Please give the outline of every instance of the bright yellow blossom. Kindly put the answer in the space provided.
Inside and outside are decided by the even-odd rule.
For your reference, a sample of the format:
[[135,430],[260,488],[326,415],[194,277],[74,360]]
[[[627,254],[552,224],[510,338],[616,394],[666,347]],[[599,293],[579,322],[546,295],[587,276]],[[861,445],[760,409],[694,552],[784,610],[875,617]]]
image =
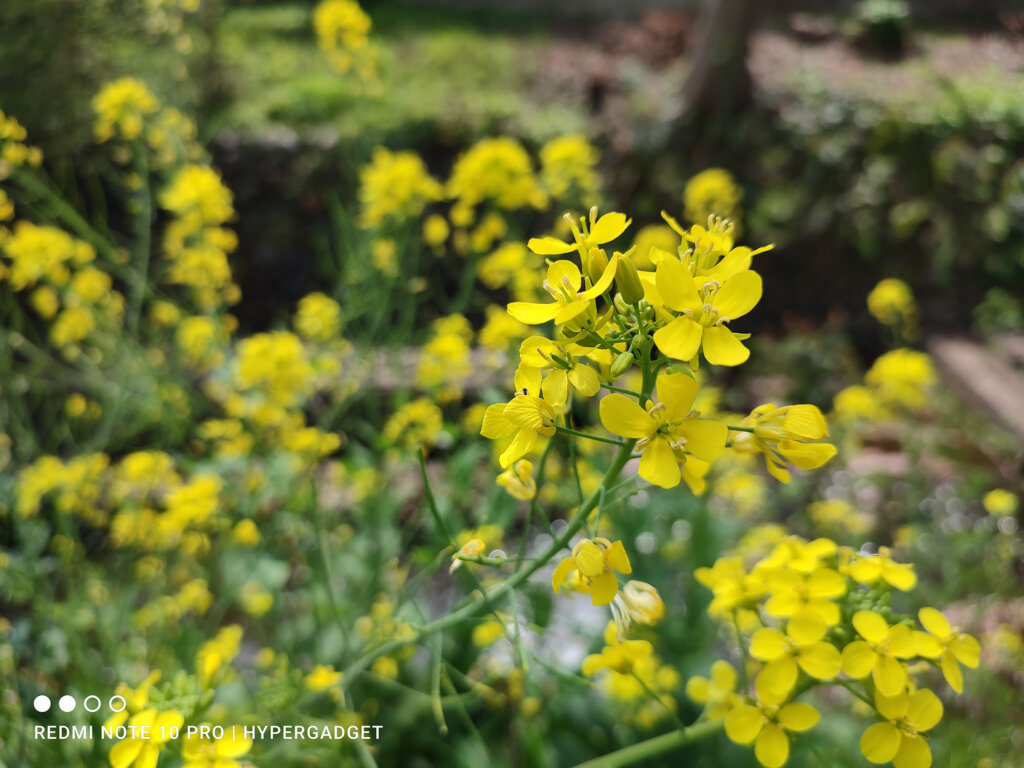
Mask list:
[[[521,322],[531,325],[541,324],[554,320],[556,324],[568,323],[593,307],[594,300],[608,290],[614,278],[618,259],[617,254],[605,268],[597,282],[592,284],[589,277],[585,278],[574,263],[566,260],[555,261],[550,264],[543,287],[555,301],[548,303],[512,302],[508,307],[509,314]],[[591,286],[583,290],[584,281]]]
[[540,436],[552,436],[556,430],[556,415],[552,405],[538,396],[527,394],[517,394],[507,403],[500,403],[488,406],[479,434],[490,439],[500,440],[514,435],[514,438],[499,458],[502,468],[506,469],[531,451],[536,444]]
[[498,476],[496,483],[502,487],[514,498],[524,501],[532,500],[536,496],[537,490],[536,481],[532,478],[533,467],[532,463],[525,459],[521,459]]
[[922,733],[931,729],[941,720],[943,709],[941,702],[934,693],[924,688],[910,693],[902,691],[893,696],[885,696],[880,692],[876,693],[875,701],[878,712],[885,720],[869,727],[860,738],[860,748],[866,759],[875,764],[881,764],[891,761],[896,768],[929,768],[932,762],[931,751]]
[[809,704],[798,702],[783,704],[784,698],[773,693],[764,684],[759,676],[755,683],[757,695],[757,704],[738,704],[725,716],[725,728],[727,736],[736,743],[744,745],[754,744],[755,758],[766,768],[779,768],[787,762],[789,755],[789,733],[810,730],[820,719],[820,713]]
[[757,407],[738,425],[753,432],[738,432],[733,438],[733,450],[746,453],[763,453],[767,469],[772,476],[784,483],[789,482],[790,474],[786,467],[790,463],[804,470],[817,469],[836,455],[836,447],[823,441],[829,434],[826,422],[820,410],[811,404],[777,407],[770,402]]
[[185,736],[182,751],[184,762],[182,768],[234,768],[241,764],[236,760],[247,754],[252,746],[252,739],[244,736],[243,728],[225,728],[225,735],[216,739],[207,738],[199,733],[193,733]]
[[691,677],[686,684],[685,691],[688,698],[697,703],[704,705],[706,716],[710,719],[717,719],[723,717],[742,702],[736,692],[737,678],[736,670],[725,660],[717,660],[711,665],[710,678],[699,676]]
[[657,398],[650,400],[645,411],[635,400],[623,394],[613,393],[601,400],[600,409],[601,423],[612,433],[628,438],[640,439],[636,447],[642,454],[638,471],[640,476],[653,484],[666,488],[675,487],[684,478],[696,493],[703,489],[703,479],[687,469],[688,456],[694,457],[700,462],[712,462],[720,456],[725,448],[727,429],[722,423],[697,418],[697,413],[691,410],[700,385],[687,374],[660,374],[656,384]]
[[912,631],[906,625],[898,624],[890,627],[882,616],[872,611],[858,611],[853,617],[853,625],[863,640],[856,640],[847,645],[842,651],[842,671],[854,679],[861,679],[870,674],[878,691],[885,696],[896,696],[905,690],[908,680],[907,670],[901,661],[917,655],[917,642]]
[[898,563],[891,557],[891,550],[887,547],[880,547],[877,555],[865,555],[853,554],[851,560],[846,566],[846,570],[853,579],[863,584],[872,585],[880,579],[893,587],[902,591],[908,591],[914,588],[917,582],[917,578],[912,565],[908,563]]
[[183,714],[173,711],[158,712],[155,708],[148,708],[132,716],[128,722],[129,734],[140,734],[136,736],[132,735],[116,743],[110,751],[109,758],[112,768],[127,768],[133,764],[140,768],[153,768],[157,763],[161,749],[167,742],[172,740],[176,729],[180,729],[184,722]]
[[615,572],[629,575],[632,571],[630,562],[621,541],[612,542],[604,538],[582,539],[573,547],[571,555],[560,562],[553,573],[552,580],[553,589],[557,594],[572,572],[578,572],[582,582],[582,591],[589,592],[593,605],[605,605],[611,603],[618,591],[618,583]]
[[[926,607],[919,610],[918,617],[925,630],[937,640],[940,650],[940,664],[944,677],[954,691],[961,693],[963,689],[963,676],[959,664],[976,669],[980,660],[980,646],[977,640],[970,635],[960,632],[958,627],[952,627],[944,615],[934,608]],[[921,655],[930,655],[922,652]]]
[[800,669],[811,677],[821,680],[828,680],[838,675],[841,665],[840,652],[836,647],[824,641],[825,625],[814,617],[805,613],[796,615],[788,621],[785,633],[770,627],[759,629],[751,636],[750,655],[754,658],[765,661],[766,665],[760,674],[763,684],[782,697],[786,696],[795,685]]

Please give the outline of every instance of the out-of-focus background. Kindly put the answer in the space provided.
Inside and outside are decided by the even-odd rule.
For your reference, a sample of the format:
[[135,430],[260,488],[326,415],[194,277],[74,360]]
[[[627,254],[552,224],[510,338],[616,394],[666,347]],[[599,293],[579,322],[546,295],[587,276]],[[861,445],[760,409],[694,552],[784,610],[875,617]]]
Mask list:
[[[692,225],[715,213],[735,220],[738,243],[776,246],[755,259],[766,291],[742,329],[754,332],[748,365],[707,371],[707,411],[743,414],[759,402],[813,403],[826,413],[840,455],[822,470],[781,486],[751,464],[718,466],[704,498],[647,493],[613,522],[668,606],[656,644],[677,714],[688,723],[699,712],[681,686],[724,651],[692,572],[733,547],[768,548],[788,531],[873,551],[886,545],[917,566],[919,594],[909,606],[938,605],[982,642],[982,666],[948,707],[933,744],[936,766],[994,768],[1024,765],[1024,541],[1019,530],[1024,456],[1024,9],[1012,0],[619,2],[590,0],[364,1],[372,27],[351,40],[318,41],[317,3],[228,0],[5,0],[0,7],[0,107],[41,151],[45,181],[31,181],[28,160],[5,156],[0,202],[6,284],[0,399],[0,531],[0,668],[15,694],[1,702],[0,759],[7,765],[106,765],[107,746],[35,744],[24,736],[33,694],[137,686],[159,668],[166,702],[191,701],[176,673],[205,675],[193,660],[226,625],[243,627],[235,676],[216,689],[215,705],[261,722],[348,718],[391,726],[374,754],[381,765],[566,765],[655,734],[667,715],[618,691],[598,690],[576,673],[584,652],[599,648],[603,620],[579,602],[569,613],[539,589],[523,598],[536,628],[528,676],[489,625],[459,627],[449,650],[453,692],[485,682],[489,692],[449,713],[447,737],[434,729],[425,652],[390,655],[348,700],[326,693],[356,649],[422,620],[406,579],[423,569],[427,613],[445,608],[453,584],[432,572],[445,543],[429,530],[416,451],[429,447],[427,466],[452,531],[514,552],[523,509],[495,484],[491,447],[477,436],[482,405],[509,397],[508,358],[527,332],[504,319],[503,304],[537,289],[541,265],[522,244],[557,227],[563,211],[625,210],[638,259],[676,244],[661,211]],[[49,297],[13,275],[52,244],[18,249],[20,219],[62,227],[108,262],[86,330],[80,316],[50,327]],[[827,718],[792,765],[860,765],[859,726],[849,714]],[[293,744],[250,752],[253,764],[321,765],[366,758],[331,745]],[[688,765],[754,765],[752,754],[721,739],[679,754]],[[176,224],[207,227],[214,256],[183,260],[173,238]],[[125,77],[146,85],[121,97],[102,90]],[[544,496],[565,516],[565,486]],[[168,528],[157,519],[188,507]]]

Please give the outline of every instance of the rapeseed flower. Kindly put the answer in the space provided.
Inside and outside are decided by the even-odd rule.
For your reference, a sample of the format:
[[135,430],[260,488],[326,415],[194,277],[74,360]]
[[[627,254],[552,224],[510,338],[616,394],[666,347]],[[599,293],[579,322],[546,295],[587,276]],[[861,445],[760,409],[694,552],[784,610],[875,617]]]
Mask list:
[[580,590],[590,594],[593,605],[605,605],[611,603],[618,592],[618,583],[615,571],[627,575],[632,572],[631,565],[621,541],[612,542],[604,538],[582,539],[573,547],[571,555],[560,562],[552,575],[552,586],[555,592],[559,591],[571,574],[578,573],[580,580]]

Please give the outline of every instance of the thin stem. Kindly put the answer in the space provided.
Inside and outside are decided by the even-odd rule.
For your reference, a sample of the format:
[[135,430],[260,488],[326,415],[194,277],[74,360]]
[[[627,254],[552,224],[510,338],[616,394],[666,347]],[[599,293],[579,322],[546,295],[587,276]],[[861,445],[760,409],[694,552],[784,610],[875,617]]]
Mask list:
[[632,672],[633,677],[637,680],[648,695],[659,705],[660,705],[676,724],[679,729],[685,730],[686,727],[680,719],[675,711],[669,707],[659,694],[650,687],[634,669]]
[[596,441],[615,445],[620,447],[626,444],[624,441],[604,437],[587,433],[566,427],[556,425],[556,430],[563,433],[589,439]]
[[342,687],[346,686],[377,658],[390,654],[403,647],[415,643],[432,634],[462,623],[507,594],[526,581],[566,546],[572,538],[582,527],[588,515],[596,506],[600,497],[601,488],[608,489],[616,480],[630,457],[635,440],[630,439],[621,446],[600,485],[579,507],[562,534],[556,537],[531,564],[514,573],[507,579],[489,591],[479,590],[450,613],[419,628],[411,638],[387,642],[368,652],[347,666],[344,672]]
[[699,723],[637,743],[602,756],[576,765],[575,768],[618,768],[665,753],[711,736],[721,730],[724,724],[723,718]]
[[642,395],[639,393],[632,390],[617,387],[605,384],[602,388],[614,392],[629,395],[635,397],[639,399]]
[[727,425],[728,430],[733,431],[751,433],[751,434],[755,433],[755,428],[730,425]]

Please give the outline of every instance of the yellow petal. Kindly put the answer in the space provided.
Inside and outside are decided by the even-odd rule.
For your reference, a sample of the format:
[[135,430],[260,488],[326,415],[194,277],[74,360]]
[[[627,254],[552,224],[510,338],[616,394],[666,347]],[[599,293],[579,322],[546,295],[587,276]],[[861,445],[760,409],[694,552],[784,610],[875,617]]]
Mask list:
[[614,434],[629,438],[642,438],[653,434],[657,428],[656,422],[636,401],[625,395],[617,393],[613,393],[602,399],[599,408],[601,421],[606,430]]
[[853,641],[844,648],[841,655],[841,666],[844,673],[855,679],[861,679],[870,674],[878,660],[878,656],[868,644],[862,641]]
[[758,761],[766,768],[779,768],[785,764],[789,755],[789,740],[782,728],[777,725],[771,723],[766,725],[758,736],[755,743],[755,755]]
[[773,660],[788,653],[788,645],[785,635],[777,629],[771,628],[761,628],[754,632],[751,638],[749,652],[754,658],[766,661]]
[[841,596],[846,593],[846,581],[837,571],[827,568],[819,568],[808,576],[806,583],[808,596],[815,598],[833,598]]
[[874,764],[883,764],[889,762],[896,755],[901,743],[901,733],[896,726],[888,722],[881,722],[871,725],[862,735],[860,741],[860,749],[866,759]]
[[550,403],[555,407],[560,407],[566,403],[568,395],[568,381],[567,372],[563,369],[559,368],[550,372],[544,380],[541,389],[544,399]]
[[827,642],[821,641],[800,649],[797,657],[797,661],[801,669],[810,676],[820,680],[826,680],[834,678],[839,674],[841,667],[841,656],[839,650]]
[[893,760],[894,768],[930,768],[932,761],[931,751],[926,741],[922,737],[902,734],[900,747]]
[[594,299],[606,292],[610,288],[611,284],[614,279],[619,260],[622,256],[616,252],[604,270],[598,281],[589,289],[580,294],[582,298],[589,299]]
[[112,768],[126,768],[132,764],[135,760],[142,748],[143,744],[141,740],[128,738],[120,741],[114,745],[109,754],[109,758]]
[[782,656],[766,664],[758,676],[757,685],[758,698],[766,705],[771,706],[780,704],[786,699],[796,683],[799,674],[797,663],[790,656]]
[[666,306],[676,311],[681,312],[688,309],[699,313],[703,305],[698,289],[693,277],[687,269],[675,258],[662,260],[657,267],[655,280],[658,291]]
[[155,744],[151,742],[144,743],[134,764],[135,768],[153,768],[157,765],[159,754],[159,747]]
[[822,638],[827,630],[826,624],[812,611],[802,607],[792,615],[787,626],[787,635],[799,644],[805,645],[817,642]]
[[762,295],[762,279],[755,271],[747,270],[735,274],[726,281],[715,295],[712,302],[714,307],[722,318],[735,319],[748,313],[758,302]]
[[592,676],[597,672],[607,667],[608,663],[603,654],[589,654],[583,661],[581,668],[582,674],[586,676]]
[[589,365],[581,364],[576,364],[568,373],[568,377],[573,386],[580,395],[587,397],[595,395],[600,389],[601,384],[600,377],[597,371]]
[[858,611],[853,617],[852,621],[855,628],[864,639],[871,643],[879,643],[886,639],[889,627],[885,620],[877,613],[870,611]]
[[980,660],[980,646],[977,640],[972,636],[965,634],[961,634],[952,640],[949,647],[954,654],[959,663],[970,668],[977,668]]
[[555,324],[563,324],[575,318],[587,310],[591,302],[586,297],[561,305],[554,317]]
[[491,439],[500,439],[510,436],[516,429],[516,425],[504,417],[504,411],[507,403],[499,403],[490,406],[486,409],[480,431],[481,436]]
[[909,697],[905,690],[894,696],[886,696],[876,691],[875,696],[875,702],[878,712],[886,719],[894,722],[903,720],[906,716],[909,704]]
[[811,470],[821,467],[837,454],[837,450],[834,445],[827,443],[807,443],[788,439],[779,441],[778,448],[780,453],[790,462],[799,468],[805,470]]
[[548,338],[540,336],[531,336],[523,341],[520,346],[519,353],[521,363],[534,368],[543,368],[549,366],[551,362],[550,358],[551,354],[558,354],[558,346]]
[[917,655],[919,644],[915,635],[915,631],[905,625],[901,624],[890,628],[887,634],[888,640],[889,654],[896,658],[903,659],[911,658]]
[[723,423],[702,419],[688,419],[675,432],[687,440],[685,450],[704,461],[712,462],[719,458],[724,451],[728,437],[728,427]]
[[593,605],[597,606],[611,603],[618,591],[618,583],[613,571],[606,571],[590,580],[590,592]]
[[726,716],[724,725],[726,733],[729,739],[736,743],[744,745],[749,744],[755,740],[763,728],[765,723],[764,715],[759,708],[750,705],[742,704],[732,709]]
[[559,255],[571,252],[576,249],[575,244],[567,243],[550,236],[539,238],[532,238],[528,241],[527,246],[533,253],[540,255]]
[[905,690],[907,682],[907,676],[905,668],[897,659],[886,656],[879,656],[878,661],[872,671],[872,678],[879,693],[886,696],[895,696]]
[[906,720],[913,725],[915,730],[919,732],[930,730],[941,720],[943,713],[943,707],[941,701],[932,691],[925,689],[920,689],[909,695]]
[[793,702],[781,708],[777,716],[778,721],[787,731],[802,732],[808,730],[818,723],[821,717],[819,712],[811,705],[800,702]]
[[713,326],[705,329],[703,335],[703,344],[704,356],[711,365],[736,366],[741,364],[749,358],[749,351],[730,329],[724,326]]
[[572,557],[582,577],[588,579],[598,576],[606,571],[606,566],[604,556],[604,550],[595,542],[588,540],[582,540],[573,550]]
[[586,240],[591,244],[602,244],[610,242],[620,236],[630,224],[630,220],[623,214],[619,212],[611,212],[601,216],[593,225]]
[[656,331],[653,336],[654,341],[660,351],[668,357],[683,361],[689,361],[697,354],[704,331],[704,327],[686,316],[680,316]]
[[902,591],[910,591],[916,586],[917,580],[912,565],[888,562],[883,565],[881,576],[884,580],[892,586]]
[[655,485],[664,488],[673,488],[679,484],[681,477],[681,473],[677,459],[668,441],[659,435],[652,438],[643,450],[638,470],[640,477]]
[[572,571],[576,570],[575,563],[571,557],[567,557],[560,562],[554,571],[552,577],[552,588],[556,593],[560,591],[562,586]]
[[558,313],[561,307],[560,303],[554,302],[544,304],[525,302],[513,302],[508,305],[507,311],[510,316],[523,323],[531,325],[539,325],[553,320]]
[[550,263],[547,272],[547,281],[550,287],[557,291],[567,291],[571,294],[578,292],[582,284],[582,275],[579,268],[572,260],[559,260]]
[[515,437],[503,453],[499,457],[499,462],[502,468],[506,469],[532,450],[538,439],[538,432],[528,429],[519,429]]
[[826,422],[820,410],[815,406],[807,404],[789,406],[786,410],[786,414],[783,420],[783,429],[787,435],[797,439],[806,440],[821,440],[829,435]]
[[951,628],[947,620],[942,613],[935,609],[930,607],[924,607],[918,612],[918,617],[925,630],[941,640],[947,639],[951,634]]
[[920,631],[914,630],[912,634],[914,638],[916,646],[914,655],[921,656],[925,658],[934,659],[942,655],[943,649],[937,638],[934,636]]
[[715,686],[721,691],[731,691],[735,689],[737,680],[737,674],[733,666],[726,661],[722,660],[716,660],[711,667],[711,679]]
[[664,404],[666,420],[670,423],[682,421],[690,412],[699,390],[699,384],[693,377],[683,373],[669,374],[663,373],[657,377],[656,388],[657,400]]
[[706,678],[699,676],[695,676],[688,680],[685,687],[685,692],[688,698],[696,703],[705,704],[709,699],[710,681]]
[[621,541],[614,541],[610,548],[605,551],[604,558],[607,565],[620,573],[627,575],[632,573],[631,565],[627,554]]
[[247,737],[235,738],[229,735],[215,741],[215,749],[217,756],[225,758],[235,758],[240,757],[248,753],[252,746],[252,739]]

